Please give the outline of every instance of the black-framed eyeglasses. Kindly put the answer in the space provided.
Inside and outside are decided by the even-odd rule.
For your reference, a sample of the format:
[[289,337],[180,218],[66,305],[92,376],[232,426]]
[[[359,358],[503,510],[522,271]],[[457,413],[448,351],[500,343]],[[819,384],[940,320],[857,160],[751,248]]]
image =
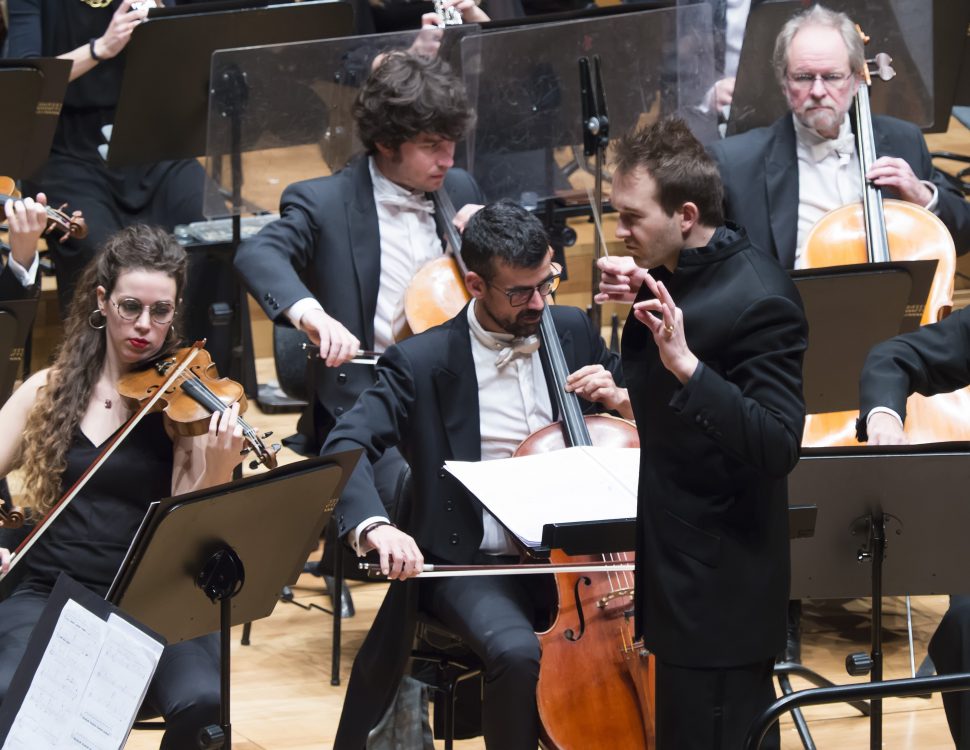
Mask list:
[[147,309],[152,322],[159,325],[170,323],[173,319],[176,311],[175,305],[167,301],[159,301],[149,305],[144,305],[140,300],[133,298],[124,298],[117,301],[112,300],[122,320],[129,322],[133,322],[141,316],[143,311]]
[[537,285],[528,287],[517,287],[501,290],[508,298],[510,305],[514,307],[523,306],[531,300],[537,291],[544,298],[557,290],[561,280],[561,268],[558,264],[554,263],[552,265],[554,272],[548,277]]
[[824,87],[829,90],[839,90],[843,89],[853,76],[849,73],[827,73],[823,74],[805,73],[794,73],[787,76],[790,83],[794,88],[805,90],[812,88],[817,80],[821,82]]

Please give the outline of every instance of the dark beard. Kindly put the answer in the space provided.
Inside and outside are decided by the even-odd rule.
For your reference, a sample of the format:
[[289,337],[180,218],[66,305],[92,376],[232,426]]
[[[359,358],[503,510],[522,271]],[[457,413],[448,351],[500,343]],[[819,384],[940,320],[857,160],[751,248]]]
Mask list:
[[542,311],[533,311],[529,310],[518,314],[515,319],[505,330],[518,338],[528,337],[537,334],[540,327]]

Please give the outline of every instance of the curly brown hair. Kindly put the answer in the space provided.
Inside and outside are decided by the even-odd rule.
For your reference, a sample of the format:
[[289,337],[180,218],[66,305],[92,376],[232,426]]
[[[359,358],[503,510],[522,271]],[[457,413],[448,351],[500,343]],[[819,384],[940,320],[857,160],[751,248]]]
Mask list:
[[[59,499],[61,492],[61,477],[67,465],[66,457],[76,429],[89,404],[92,390],[102,370],[106,354],[106,330],[93,328],[90,319],[97,308],[97,287],[102,285],[109,296],[122,272],[136,270],[160,271],[175,279],[178,301],[185,286],[187,267],[187,254],[170,234],[159,228],[141,225],[124,228],[109,238],[96,258],[86,267],[77,284],[65,325],[64,339],[59,347],[47,378],[28,416],[16,466],[23,469],[25,496],[24,506],[30,508],[35,518],[46,513]],[[174,321],[166,337],[165,348],[171,348],[180,339]]]
[[407,51],[396,51],[388,54],[363,84],[353,106],[353,115],[361,142],[369,154],[374,154],[378,143],[395,150],[403,143],[423,133],[438,135],[453,141],[461,140],[474,123],[474,113],[468,102],[464,85],[460,79],[453,75],[448,63],[436,58],[429,58]]

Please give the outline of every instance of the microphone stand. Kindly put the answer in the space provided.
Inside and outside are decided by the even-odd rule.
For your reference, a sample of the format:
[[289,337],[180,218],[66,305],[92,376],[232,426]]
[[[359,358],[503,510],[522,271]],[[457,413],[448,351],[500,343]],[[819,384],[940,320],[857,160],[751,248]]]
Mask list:
[[602,312],[600,307],[592,302],[592,296],[598,293],[600,277],[597,259],[608,254],[603,236],[601,219],[603,202],[602,193],[603,169],[605,153],[609,143],[609,122],[603,84],[600,69],[600,60],[598,55],[594,55],[590,58],[585,56],[579,58],[580,89],[584,153],[585,157],[594,156],[594,191],[591,209],[596,228],[591,280],[591,303],[588,313],[595,329],[600,331],[602,323]]

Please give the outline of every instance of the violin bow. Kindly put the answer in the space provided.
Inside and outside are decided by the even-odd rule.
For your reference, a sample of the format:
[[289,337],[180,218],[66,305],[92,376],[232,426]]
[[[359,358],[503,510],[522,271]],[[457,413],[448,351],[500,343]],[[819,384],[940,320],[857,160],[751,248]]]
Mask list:
[[[466,576],[470,577],[496,575],[533,575],[542,574],[628,572],[635,570],[635,562],[588,562],[558,565],[542,564],[494,565],[424,565],[422,572],[413,577],[422,578],[457,577]],[[359,569],[368,573],[369,577],[382,577],[380,563],[359,563]]]

